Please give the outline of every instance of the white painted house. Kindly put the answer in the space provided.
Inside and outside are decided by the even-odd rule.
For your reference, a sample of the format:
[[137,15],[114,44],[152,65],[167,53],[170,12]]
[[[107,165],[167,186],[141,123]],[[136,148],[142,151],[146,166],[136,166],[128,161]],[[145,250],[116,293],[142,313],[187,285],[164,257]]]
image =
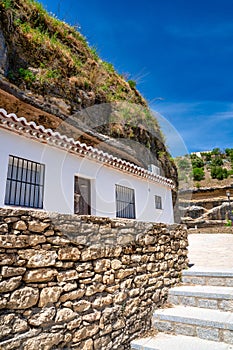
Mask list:
[[173,223],[173,211],[171,190],[174,186],[171,180],[121,159],[53,131],[37,125],[33,122],[27,122],[25,118],[19,118],[14,114],[8,114],[4,109],[0,109],[0,207],[25,207],[38,209],[46,211],[73,214],[88,214],[113,218],[117,217],[132,218],[136,220],[169,223]]

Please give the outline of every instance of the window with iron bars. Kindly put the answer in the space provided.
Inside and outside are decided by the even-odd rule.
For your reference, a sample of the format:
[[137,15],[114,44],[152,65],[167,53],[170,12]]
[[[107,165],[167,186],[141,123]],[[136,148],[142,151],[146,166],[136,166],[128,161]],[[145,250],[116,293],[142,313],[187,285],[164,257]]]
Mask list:
[[135,209],[135,196],[134,189],[119,185],[116,185],[115,191],[116,197],[116,217],[123,218],[135,219],[136,218]]
[[162,200],[161,196],[155,195],[155,208],[158,209],[162,209]]
[[10,205],[26,207],[42,209],[43,207],[44,185],[44,181],[45,165],[35,162],[21,158],[10,155],[9,158],[7,180],[6,184],[5,203],[6,205]]

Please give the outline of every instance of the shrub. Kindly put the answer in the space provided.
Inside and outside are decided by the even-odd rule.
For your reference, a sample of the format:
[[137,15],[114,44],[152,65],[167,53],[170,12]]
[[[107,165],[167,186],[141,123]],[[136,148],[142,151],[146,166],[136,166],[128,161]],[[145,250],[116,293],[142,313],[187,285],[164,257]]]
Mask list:
[[226,148],[225,150],[225,154],[229,157],[231,157],[231,156],[233,153],[233,148]]
[[23,79],[24,81],[28,83],[33,82],[35,81],[36,77],[29,69],[19,68],[19,74]]
[[223,165],[223,160],[219,157],[216,158],[212,160],[210,165],[213,166],[219,166]]
[[196,157],[191,159],[193,169],[196,168],[202,168],[204,167],[204,163],[202,159],[196,156]]
[[225,226],[230,227],[232,226],[232,221],[231,220],[227,220],[227,223],[226,221]]
[[131,88],[135,89],[136,87],[136,82],[133,80],[128,80],[128,83]]
[[1,1],[2,5],[6,10],[11,8],[12,6],[12,0],[3,0]]
[[180,170],[190,170],[190,161],[186,158],[185,157],[183,158],[177,159],[177,165]]
[[220,148],[214,148],[211,153],[213,154],[211,155],[220,155],[221,153],[221,152]]
[[223,168],[220,166],[215,166],[211,168],[211,177],[214,179],[223,180],[223,179],[228,177],[228,173],[227,169]]
[[196,167],[194,168],[193,169],[193,178],[195,181],[199,181],[203,180],[205,176],[203,168],[200,168]]

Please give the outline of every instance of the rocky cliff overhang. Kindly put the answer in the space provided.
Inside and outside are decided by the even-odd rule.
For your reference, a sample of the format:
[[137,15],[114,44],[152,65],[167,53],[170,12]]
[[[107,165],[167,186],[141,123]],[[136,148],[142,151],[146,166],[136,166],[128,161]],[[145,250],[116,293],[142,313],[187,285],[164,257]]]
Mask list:
[[119,158],[115,157],[112,155],[103,151],[75,140],[50,129],[45,129],[44,126],[38,125],[34,122],[29,122],[23,117],[18,117],[14,114],[8,114],[4,109],[0,109],[0,127],[36,140],[64,150],[82,157],[86,157],[119,170],[147,180],[147,181],[156,182],[173,190],[174,186],[172,180],[166,178],[155,174],[143,168]]

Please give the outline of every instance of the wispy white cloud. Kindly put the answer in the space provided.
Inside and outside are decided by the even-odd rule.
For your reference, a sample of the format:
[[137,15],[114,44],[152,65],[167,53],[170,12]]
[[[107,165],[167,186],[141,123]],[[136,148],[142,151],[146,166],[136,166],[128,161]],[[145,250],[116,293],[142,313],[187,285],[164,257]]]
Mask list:
[[187,153],[193,151],[206,151],[218,147],[224,149],[224,148],[233,146],[233,103],[229,102],[213,101],[203,101],[199,102],[193,101],[188,102],[176,103],[167,103],[154,104],[153,109],[158,111],[163,116],[159,119],[162,130],[165,134],[168,146],[173,156]]

